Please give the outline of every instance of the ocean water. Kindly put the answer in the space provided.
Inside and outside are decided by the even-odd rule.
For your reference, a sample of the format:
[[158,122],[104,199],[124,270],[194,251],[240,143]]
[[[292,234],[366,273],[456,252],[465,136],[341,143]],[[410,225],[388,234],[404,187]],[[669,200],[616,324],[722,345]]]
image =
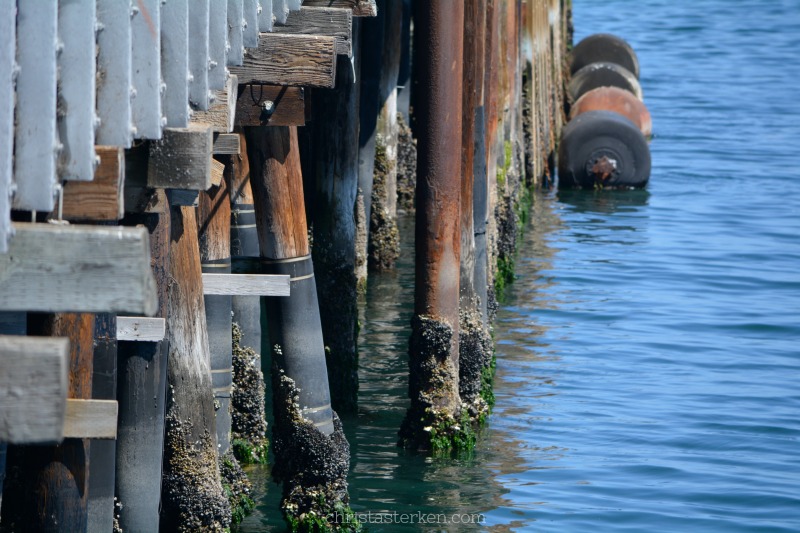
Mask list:
[[[497,350],[496,408],[472,458],[441,461],[396,448],[397,430],[407,407],[407,346],[413,294],[413,257],[404,252],[398,271],[372,277],[362,312],[361,402],[358,415],[344,419],[352,449],[350,492],[354,510],[370,515],[369,531],[672,532],[800,532],[800,158],[800,0],[606,0],[573,0],[576,40],[594,32],[611,32],[626,38],[639,54],[645,100],[654,118],[653,174],[647,191],[621,192],[545,191],[537,195],[517,261],[517,279],[499,311],[495,331]],[[256,513],[246,521],[243,531],[278,531],[283,528],[277,512],[278,488],[271,484]],[[411,237],[411,220],[405,219],[403,233]]]

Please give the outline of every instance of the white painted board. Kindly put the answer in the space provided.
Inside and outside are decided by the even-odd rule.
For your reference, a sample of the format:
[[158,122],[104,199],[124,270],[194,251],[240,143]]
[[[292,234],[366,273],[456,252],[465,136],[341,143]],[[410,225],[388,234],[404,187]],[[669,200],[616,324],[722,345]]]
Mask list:
[[286,275],[240,274],[224,274],[202,273],[204,295],[264,296],[290,296],[290,277]]
[[160,14],[161,0],[135,0],[131,21],[132,31],[132,66],[134,94],[132,101],[132,116],[136,138],[160,139],[165,124],[162,120],[161,91],[162,87],[160,59],[161,55],[160,30]]
[[16,209],[27,210],[52,211],[55,205],[56,185],[56,157],[58,148],[56,111],[57,95],[57,25],[58,11],[56,2],[39,2],[23,1],[18,4],[17,25],[17,62],[20,66],[16,87],[17,91],[14,172],[17,188],[13,203]]
[[191,45],[189,52],[190,71],[192,75],[189,88],[189,99],[193,107],[200,110],[207,110],[210,102],[209,81],[209,0],[192,0],[190,5],[189,34]]
[[131,28],[131,6],[129,0],[97,0],[97,16],[99,27],[97,38],[97,72],[96,103],[99,123],[96,133],[96,143],[102,145],[130,148],[132,139],[131,94],[132,87],[131,70],[132,51]]
[[58,165],[59,176],[63,179],[78,181],[93,181],[94,171],[99,161],[94,149],[95,141],[95,115],[96,45],[95,35],[96,25],[96,11],[95,0],[58,0],[58,33],[64,47],[58,56],[59,79],[58,88],[58,128],[62,149],[59,154]]
[[227,76],[226,67],[227,45],[228,28],[227,17],[227,0],[214,0],[210,2],[209,17],[209,72],[208,76],[209,90],[213,91],[220,90],[224,88]]
[[243,43],[246,48],[253,48],[258,47],[258,36],[259,32],[258,19],[258,0],[244,0],[243,5],[244,25],[245,23],[243,34]]
[[228,39],[229,47],[226,65],[242,65],[244,56],[243,33],[243,0],[228,0],[228,9],[227,13],[228,29]]
[[10,220],[13,168],[12,160],[14,131],[14,91],[16,32],[16,6],[14,0],[0,0],[0,253],[6,252],[12,229]]
[[273,29],[273,0],[260,0],[259,23],[259,32],[271,32]]
[[117,341],[124,341],[157,342],[164,339],[166,331],[166,322],[164,318],[154,318],[121,316],[117,316]]
[[289,10],[287,0],[273,0],[273,13],[275,17],[275,21],[279,24],[284,24],[287,18]]
[[300,9],[302,5],[302,0],[287,0],[287,6],[290,11],[296,11]]
[[188,103],[189,99],[189,0],[163,0],[161,11],[161,69],[163,81],[165,86],[162,98],[163,112],[168,127],[180,128],[188,125],[190,111]]

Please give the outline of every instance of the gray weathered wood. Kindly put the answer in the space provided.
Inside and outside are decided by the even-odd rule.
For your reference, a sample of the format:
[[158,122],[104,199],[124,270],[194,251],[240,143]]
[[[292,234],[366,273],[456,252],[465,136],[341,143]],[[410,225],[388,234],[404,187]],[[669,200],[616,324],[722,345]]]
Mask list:
[[118,405],[116,400],[101,400],[67,399],[64,420],[62,437],[68,438],[111,439],[116,439],[117,433],[117,423]]
[[136,0],[131,24],[132,30],[132,64],[134,95],[132,101],[132,118],[136,138],[160,139],[163,126],[161,104],[161,91],[162,85],[161,74],[160,12],[161,0]]
[[209,71],[208,75],[209,85],[209,90],[216,91],[224,88],[227,78],[226,60],[228,31],[227,14],[228,4],[227,0],[214,0],[210,3],[209,18]]
[[59,0],[59,13],[58,17],[59,37],[64,46],[58,56],[59,79],[58,88],[59,101],[58,126],[62,147],[59,156],[58,173],[63,180],[89,181],[93,179],[97,158],[94,150],[95,134],[96,28],[96,9],[95,0]]
[[258,0],[244,0],[243,5],[244,30],[243,33],[243,43],[246,48],[250,48],[257,47],[259,42],[258,9]]
[[290,279],[288,275],[237,274],[221,274],[203,273],[202,277],[203,281],[203,294],[208,295],[262,296],[290,296]]
[[275,18],[275,22],[279,24],[285,23],[287,17],[289,12],[287,0],[273,0],[272,5],[272,11]]
[[97,57],[98,80],[96,94],[97,112],[100,120],[96,134],[96,142],[102,145],[117,146],[129,148],[132,140],[131,93],[132,85],[132,46],[131,9],[130,0],[97,0],[97,17],[100,28],[97,37],[98,52]]
[[0,0],[0,253],[4,253],[7,249],[12,227],[10,219],[13,169],[12,162],[14,127],[14,94],[16,27],[16,8],[14,0]]
[[118,341],[158,342],[164,339],[166,332],[166,322],[164,318],[154,318],[121,316],[117,316],[117,326],[116,337]]
[[190,4],[189,33],[191,45],[189,51],[189,56],[191,75],[189,95],[190,101],[195,109],[204,110],[208,109],[210,100],[209,81],[209,23],[210,9],[209,0],[192,0]]
[[0,442],[22,443],[52,442],[61,440],[68,383],[67,372],[69,352],[69,339],[63,338],[4,336],[0,338],[0,433]]
[[211,176],[212,186],[216,187],[221,185],[224,179],[225,164],[217,160],[212,158],[211,163]]
[[58,146],[56,114],[57,92],[57,64],[56,57],[57,35],[57,2],[23,2],[18,3],[17,24],[17,63],[21,66],[17,80],[17,90],[14,173],[17,187],[13,205],[15,209],[51,211],[55,205],[56,183],[56,154]]
[[337,54],[352,57],[352,11],[348,9],[336,8],[314,8],[304,7],[299,10],[290,12],[285,23],[275,28],[279,33],[317,35],[334,37],[337,39],[336,48]]
[[63,218],[67,220],[117,221],[124,216],[124,191],[125,171],[124,148],[99,146],[95,148],[100,158],[100,163],[95,170],[93,182],[68,182],[64,184],[62,211]]
[[375,0],[304,0],[304,6],[311,7],[325,7],[344,8],[351,9],[354,17],[373,17],[377,16],[377,6]]
[[164,131],[163,138],[159,141],[151,143],[148,165],[148,175],[147,182],[149,187],[200,190],[206,190],[211,185],[210,176],[210,161],[212,150],[212,130],[208,125],[191,123],[188,128],[178,129],[168,129]]
[[214,140],[213,147],[213,153],[216,155],[232,155],[239,154],[241,150],[240,145],[240,138],[239,134],[218,134]]
[[181,128],[188,125],[190,111],[188,106],[189,90],[189,0],[164,0],[161,9],[161,67],[162,75],[165,86],[162,98],[163,112],[168,127]]
[[271,32],[273,29],[273,0],[260,0],[259,23],[259,32]]
[[243,32],[243,24],[244,20],[243,15],[243,0],[228,0],[227,20],[228,22],[228,40],[229,46],[227,58],[227,65],[231,66],[236,65],[241,65],[244,57]]
[[15,223],[16,234],[7,253],[0,256],[0,310],[18,311],[67,312],[126,312],[151,316],[157,309],[157,300],[155,283],[150,266],[148,234],[144,227],[126,228],[122,227]]
[[255,83],[266,83],[278,85],[306,86],[332,88],[335,82],[336,39],[332,37],[270,33],[261,33],[258,48],[246,50],[244,65],[240,67],[232,67],[231,71],[238,76],[240,84]]
[[223,133],[228,133],[233,130],[234,124],[237,100],[238,81],[236,75],[230,75],[227,80],[224,89],[214,92],[214,102],[207,111],[196,111],[192,117],[192,122],[210,125],[214,132]]

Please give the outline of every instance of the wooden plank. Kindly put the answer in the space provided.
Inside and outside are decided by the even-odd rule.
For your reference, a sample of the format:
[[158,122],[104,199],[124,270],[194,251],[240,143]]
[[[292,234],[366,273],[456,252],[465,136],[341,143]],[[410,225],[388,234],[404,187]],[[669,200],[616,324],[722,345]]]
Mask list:
[[132,101],[132,118],[136,138],[160,139],[163,126],[161,104],[161,69],[160,12],[161,0],[136,0],[131,20],[132,36],[132,66],[134,95]]
[[0,310],[57,312],[68,311],[107,312],[126,312],[151,316],[158,309],[153,274],[150,267],[148,236],[146,228],[15,223],[16,234],[7,253],[0,256]]
[[335,82],[336,39],[332,37],[305,35],[293,35],[273,33],[261,33],[258,48],[246,50],[244,64],[240,67],[232,67],[231,72],[237,75],[240,83],[265,83],[279,85],[306,86],[332,88]]
[[228,9],[227,13],[228,29],[228,38],[229,48],[226,62],[228,66],[241,65],[244,57],[243,30],[244,15],[243,12],[243,0],[228,0]]
[[166,119],[166,126],[174,128],[182,128],[188,125],[190,111],[188,106],[189,94],[189,0],[165,0],[161,8],[161,69],[165,88],[162,97],[163,113]]
[[14,128],[14,83],[16,63],[15,58],[16,34],[16,2],[12,0],[0,0],[0,253],[6,252],[12,228],[10,217],[12,190],[13,167],[12,163]]
[[113,221],[121,219],[124,215],[124,194],[125,168],[124,149],[116,147],[108,147],[95,147],[100,159],[100,163],[94,173],[94,180],[90,182],[65,182],[64,187],[62,215],[64,219],[72,221],[77,220]]
[[378,12],[375,0],[304,0],[303,5],[307,7],[322,7],[345,8],[352,10],[353,16],[358,17],[376,17]]
[[62,436],[66,438],[111,439],[116,439],[117,433],[117,423],[118,405],[116,400],[101,400],[67,399]]
[[223,133],[228,133],[233,130],[237,100],[237,93],[238,81],[236,75],[232,75],[227,78],[224,90],[216,91],[214,102],[207,111],[195,111],[192,117],[192,122],[206,124],[211,126],[214,132]]
[[336,54],[352,57],[352,11],[348,9],[334,8],[314,8],[304,7],[299,10],[290,12],[285,24],[276,27],[277,32],[291,34],[303,34],[336,37]]
[[[237,101],[236,126],[259,126],[263,125],[278,126],[305,126],[305,99],[304,88],[296,87],[261,85],[240,85],[239,90],[239,97]],[[264,111],[264,102],[271,102],[270,107],[273,111],[270,115]]]
[[226,60],[227,50],[227,42],[228,30],[227,17],[228,1],[215,0],[210,2],[209,19],[209,71],[208,76],[209,90],[216,91],[224,88],[227,78]]
[[58,17],[59,37],[63,45],[58,57],[59,80],[58,87],[59,108],[58,126],[62,147],[59,157],[58,171],[61,178],[66,180],[89,181],[93,179],[97,156],[94,151],[95,139],[95,106],[96,50],[95,36],[96,26],[96,7],[95,0],[59,0]]
[[55,204],[55,195],[57,191],[56,176],[57,125],[56,118],[57,92],[57,63],[56,58],[57,36],[57,2],[20,2],[17,7],[17,63],[21,66],[16,82],[17,91],[14,172],[17,188],[13,201],[14,209],[51,211]]
[[260,0],[260,9],[258,17],[259,27],[259,32],[271,32],[273,29],[273,0]]
[[218,187],[223,183],[224,177],[225,164],[217,160],[212,158],[211,163],[211,176],[212,186]]
[[243,45],[247,48],[258,47],[259,37],[258,6],[258,0],[244,0],[243,5],[244,31],[243,29]]
[[240,135],[233,133],[235,134],[216,134],[213,145],[213,154],[218,155],[234,155],[240,153]]
[[63,422],[68,383],[67,372],[69,352],[69,339],[63,338],[4,336],[0,338],[0,404],[3,408],[0,412],[0,442],[24,443],[52,442],[61,440],[61,430]]
[[132,138],[131,94],[132,82],[132,53],[131,8],[130,2],[115,0],[97,0],[97,17],[100,30],[97,35],[97,64],[98,78],[96,94],[96,101],[99,123],[96,133],[96,142],[102,145],[130,147]]
[[164,339],[166,332],[166,322],[164,318],[154,318],[121,316],[117,316],[116,339],[121,341],[157,342]]
[[244,274],[220,274],[202,273],[203,289],[205,295],[265,296],[290,296],[290,279],[288,275]]
[[210,127],[206,125],[191,123],[188,128],[165,130],[162,140],[150,143],[147,183],[149,187],[200,190],[205,190],[211,185],[210,176],[210,156],[212,152],[212,132]]
[[209,72],[209,23],[210,9],[209,0],[191,0],[189,15],[189,36],[192,44],[189,50],[189,59],[191,75],[189,86],[189,99],[194,109],[205,111],[210,105]]

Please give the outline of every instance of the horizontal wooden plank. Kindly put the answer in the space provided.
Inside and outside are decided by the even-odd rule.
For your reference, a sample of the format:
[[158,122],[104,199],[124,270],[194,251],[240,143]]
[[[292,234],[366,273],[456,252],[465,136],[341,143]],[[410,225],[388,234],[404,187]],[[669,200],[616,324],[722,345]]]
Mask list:
[[116,400],[93,400],[67,399],[66,404],[62,437],[67,438],[115,439],[117,435],[117,425],[118,405]]
[[[300,87],[293,87],[266,85],[240,85],[236,114],[236,126],[258,126],[262,125],[279,126],[305,126],[305,98],[304,89]],[[264,102],[270,102],[271,114],[265,112]]]
[[25,443],[57,442],[61,440],[68,384],[69,339],[63,338],[0,336],[0,412],[0,442]]
[[107,312],[139,314],[153,316],[158,306],[155,280],[150,265],[149,235],[145,227],[124,227],[14,223],[16,234],[10,245],[9,252],[0,256],[0,310],[16,311],[69,312]]
[[303,86],[332,88],[335,84],[336,39],[332,37],[307,35],[294,35],[275,33],[260,33],[258,48],[246,50],[243,66],[231,68],[231,72],[238,76],[239,83],[264,83],[278,85]]
[[212,186],[219,186],[224,178],[225,164],[215,159],[212,159],[211,164],[211,176]]
[[147,178],[148,187],[163,188],[174,188],[196,190],[206,190],[211,186],[210,165],[210,158],[212,151],[212,130],[208,125],[192,123],[188,128],[171,128],[165,129],[161,140],[150,143]]
[[280,33],[317,35],[335,37],[337,41],[337,54],[352,57],[352,13],[350,9],[315,7],[303,7],[299,10],[290,12],[284,25],[276,26],[275,31]]
[[166,322],[164,318],[131,317],[129,316],[117,316],[117,330],[116,335],[118,341],[129,341],[156,342],[164,339],[166,332]]
[[288,275],[239,274],[218,274],[202,273],[203,286],[205,295],[261,296],[290,296],[290,280]]
[[375,0],[305,0],[303,5],[307,7],[321,7],[344,8],[351,9],[354,17],[373,17],[377,16],[377,6]]
[[236,76],[230,75],[227,79],[224,89],[214,92],[214,103],[205,111],[195,111],[192,116],[191,123],[206,124],[210,126],[213,132],[220,133],[228,133],[232,131],[234,124],[238,81]]
[[121,219],[124,215],[124,188],[125,166],[124,151],[121,147],[94,147],[100,159],[100,163],[94,172],[94,181],[84,182],[69,181],[64,183],[62,216],[65,220],[81,220],[112,221]]
[[235,133],[233,134],[219,134],[215,136],[213,143],[213,155],[236,155],[240,153],[240,135]]

